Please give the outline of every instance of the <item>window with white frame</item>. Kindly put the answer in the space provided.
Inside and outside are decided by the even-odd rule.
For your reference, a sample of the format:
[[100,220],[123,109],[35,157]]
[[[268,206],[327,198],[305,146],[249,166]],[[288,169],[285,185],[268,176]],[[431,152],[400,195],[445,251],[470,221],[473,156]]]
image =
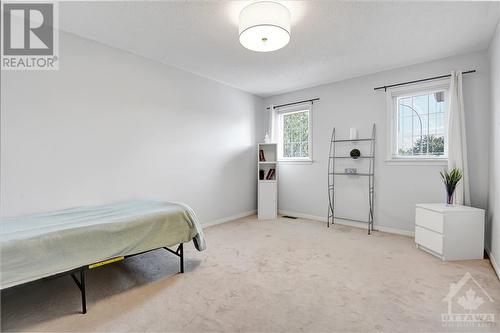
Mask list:
[[388,95],[389,115],[391,128],[389,142],[390,160],[420,160],[447,159],[447,118],[448,92],[449,86],[448,81],[428,83],[417,86],[390,91]]
[[282,161],[312,161],[312,126],[311,109],[310,104],[306,106],[276,110],[277,115],[278,139],[278,147],[279,159]]

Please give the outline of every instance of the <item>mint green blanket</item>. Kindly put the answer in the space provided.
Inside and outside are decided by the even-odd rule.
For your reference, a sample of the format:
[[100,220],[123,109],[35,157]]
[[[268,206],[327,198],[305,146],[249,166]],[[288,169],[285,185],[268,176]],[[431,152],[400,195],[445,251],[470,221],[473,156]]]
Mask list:
[[202,229],[192,209],[183,204],[157,201],[139,200],[135,201],[99,206],[80,207],[40,214],[0,219],[0,289],[24,283],[115,257],[130,255],[162,247],[172,246],[192,240],[199,251],[203,251],[206,247]]

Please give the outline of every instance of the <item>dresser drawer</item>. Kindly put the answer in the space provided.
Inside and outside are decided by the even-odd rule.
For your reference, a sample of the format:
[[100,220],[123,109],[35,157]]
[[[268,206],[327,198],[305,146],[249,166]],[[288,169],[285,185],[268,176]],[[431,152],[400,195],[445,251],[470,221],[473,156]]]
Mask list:
[[416,225],[415,232],[415,242],[420,245],[440,255],[444,254],[443,253],[443,236],[436,232],[417,226]]
[[428,229],[441,233],[443,233],[444,227],[444,218],[443,214],[429,210],[417,207],[416,210],[416,225]]

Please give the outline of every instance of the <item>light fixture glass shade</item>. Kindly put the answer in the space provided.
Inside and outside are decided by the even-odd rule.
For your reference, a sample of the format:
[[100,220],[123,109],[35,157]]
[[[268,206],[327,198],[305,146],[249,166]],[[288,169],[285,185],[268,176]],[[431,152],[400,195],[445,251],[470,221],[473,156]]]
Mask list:
[[239,20],[239,39],[241,44],[248,49],[259,52],[267,52],[279,49],[287,45],[290,39],[291,17],[290,11],[283,5],[279,3],[270,1],[262,1],[253,3],[244,8],[240,13]]

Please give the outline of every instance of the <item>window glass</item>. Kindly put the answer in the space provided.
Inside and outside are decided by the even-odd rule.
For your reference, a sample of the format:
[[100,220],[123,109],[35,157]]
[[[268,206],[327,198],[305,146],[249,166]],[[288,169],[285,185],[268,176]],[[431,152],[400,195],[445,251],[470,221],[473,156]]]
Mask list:
[[281,120],[281,125],[282,131],[281,136],[282,154],[282,158],[287,159],[302,159],[310,157],[310,149],[309,145],[310,139],[310,110],[304,110],[302,111],[297,111],[288,113],[284,113],[280,116]]
[[445,131],[445,91],[434,91],[436,92],[420,93],[410,96],[396,97],[397,129],[396,149],[394,154],[403,157],[444,157],[446,152]]

